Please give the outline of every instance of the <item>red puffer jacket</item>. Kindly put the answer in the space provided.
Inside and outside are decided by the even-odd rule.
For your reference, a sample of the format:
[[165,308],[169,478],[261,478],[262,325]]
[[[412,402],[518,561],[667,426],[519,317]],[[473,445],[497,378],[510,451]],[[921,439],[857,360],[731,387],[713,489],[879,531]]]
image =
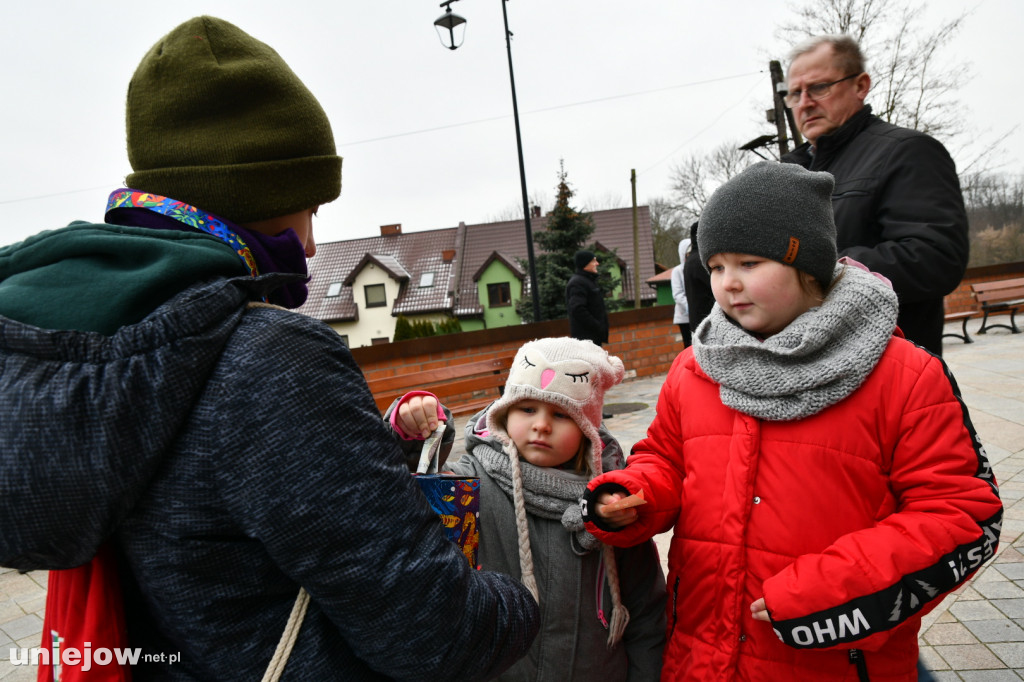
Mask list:
[[[624,470],[607,473],[591,482],[586,499],[590,506],[603,491],[643,489],[649,504],[639,507],[639,521],[615,533],[588,522],[588,529],[609,545],[630,546],[674,527],[669,558],[668,638],[662,680],[743,681],[858,680],[856,657],[862,657],[872,681],[915,681],[919,619],[996,552],[1002,509],[992,472],[951,376],[941,360],[895,336],[866,382],[843,401],[798,421],[762,421],[722,405],[717,385],[700,369],[690,348],[683,352],[669,371],[648,436],[636,444]],[[773,624],[752,620],[749,604],[764,596]]]

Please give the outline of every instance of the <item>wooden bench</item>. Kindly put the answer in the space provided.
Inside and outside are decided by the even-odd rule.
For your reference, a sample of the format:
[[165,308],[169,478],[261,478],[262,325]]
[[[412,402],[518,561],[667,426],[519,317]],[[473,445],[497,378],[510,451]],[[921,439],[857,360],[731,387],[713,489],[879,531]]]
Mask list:
[[443,404],[451,410],[454,415],[470,413],[485,407],[501,395],[515,352],[511,351],[506,354],[495,356],[486,360],[449,364],[435,369],[404,373],[399,375],[369,380],[368,383],[379,410],[383,413],[395,399],[412,390],[426,390],[436,394]]
[[[980,306],[983,317],[983,322],[977,333],[984,335],[989,328],[1005,328],[1015,334],[1020,332],[1015,323],[1015,315],[1019,307],[1024,306],[1024,277],[976,283],[971,285],[972,293]],[[1009,324],[989,322],[989,316],[1006,312],[1010,313],[1010,320]]]
[[944,322],[961,321],[961,333],[949,332],[943,333],[942,338],[950,337],[962,339],[964,343],[969,344],[974,342],[968,334],[967,325],[968,320],[975,318],[980,313],[974,310],[959,312],[947,312],[944,317]]

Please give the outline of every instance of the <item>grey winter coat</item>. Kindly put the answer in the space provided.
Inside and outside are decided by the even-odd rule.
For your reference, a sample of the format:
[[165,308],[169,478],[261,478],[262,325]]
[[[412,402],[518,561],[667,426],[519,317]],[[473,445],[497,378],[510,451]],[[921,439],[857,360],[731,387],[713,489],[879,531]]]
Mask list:
[[[553,681],[652,682],[659,679],[665,635],[666,587],[655,545],[650,541],[632,548],[616,550],[623,604],[629,609],[630,620],[621,643],[613,651],[607,648],[608,631],[599,619],[610,617],[612,603],[599,550],[578,554],[571,548],[570,534],[559,521],[528,513],[528,527],[540,602],[542,628],[527,656],[498,678],[501,682]],[[501,443],[486,433],[486,409],[470,420],[465,429],[467,453],[445,467],[459,474],[481,478],[480,541],[478,559],[483,569],[499,571],[519,579],[521,574],[513,499],[489,476],[484,466],[472,453],[485,449],[501,452]],[[621,448],[603,425],[599,431],[605,446],[601,459],[607,468],[623,468]]]

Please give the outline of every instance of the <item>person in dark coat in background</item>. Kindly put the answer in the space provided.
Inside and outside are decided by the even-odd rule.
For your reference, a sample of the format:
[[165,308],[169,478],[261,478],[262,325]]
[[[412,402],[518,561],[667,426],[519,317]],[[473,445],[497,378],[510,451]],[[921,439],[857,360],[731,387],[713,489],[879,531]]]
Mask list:
[[570,328],[570,337],[591,341],[599,346],[609,341],[609,323],[602,290],[598,284],[598,260],[593,252],[586,250],[578,250],[574,256],[576,271],[567,283],[566,290],[566,302]]
[[941,356],[944,319],[944,296],[958,287],[969,259],[968,223],[955,163],[941,143],[923,132],[894,126],[873,115],[870,106],[864,103],[872,83],[860,48],[852,38],[845,36],[818,36],[797,47],[791,54],[786,102],[792,110],[797,126],[808,142],[781,159],[815,171],[827,171],[835,177],[833,204],[839,253],[860,262],[889,279],[899,298],[898,325],[906,338]]
[[[112,552],[116,564],[109,573],[125,599],[103,603],[102,618],[112,620],[123,602],[127,647],[144,656],[131,670],[132,680],[260,680],[268,669],[295,606],[305,607],[281,680],[491,679],[528,652],[539,627],[539,606],[526,588],[506,574],[474,570],[443,533],[438,518],[409,472],[400,443],[383,421],[356,361],[337,333],[319,321],[292,311],[306,299],[307,259],[315,253],[312,225],[316,209],[340,195],[341,167],[327,113],[275,50],[224,20],[202,16],[186,21],[161,39],[143,58],[129,84],[127,106],[128,186],[109,195],[105,223],[76,222],[0,249],[0,514],[0,565],[26,571],[49,570],[49,595],[68,595],[45,615],[58,618],[78,594],[53,587]],[[83,666],[64,659],[64,679],[93,663],[86,652]],[[44,638],[55,642],[69,629],[44,627]],[[72,632],[90,617],[65,617]]]
[[694,222],[690,229],[690,237],[691,243],[683,273],[689,314],[689,324],[691,330],[696,330],[697,326],[707,317],[713,307],[715,302],[710,283],[710,276],[701,261],[697,246],[696,235],[698,223]]

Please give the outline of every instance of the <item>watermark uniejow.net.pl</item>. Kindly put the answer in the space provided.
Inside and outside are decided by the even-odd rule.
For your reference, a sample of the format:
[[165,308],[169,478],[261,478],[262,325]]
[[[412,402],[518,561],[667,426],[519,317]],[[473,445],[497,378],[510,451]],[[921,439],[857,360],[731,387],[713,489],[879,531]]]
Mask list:
[[140,662],[151,663],[156,662],[174,664],[180,662],[180,654],[170,654],[166,652],[143,654],[141,648],[110,648],[104,647],[92,648],[91,642],[84,642],[84,646],[80,649],[76,647],[61,648],[57,646],[51,649],[41,647],[25,648],[10,648],[10,663],[15,666],[30,665],[38,666],[42,665],[55,667],[54,680],[60,680],[60,667],[75,667],[86,673],[94,667],[111,665],[134,666]]

